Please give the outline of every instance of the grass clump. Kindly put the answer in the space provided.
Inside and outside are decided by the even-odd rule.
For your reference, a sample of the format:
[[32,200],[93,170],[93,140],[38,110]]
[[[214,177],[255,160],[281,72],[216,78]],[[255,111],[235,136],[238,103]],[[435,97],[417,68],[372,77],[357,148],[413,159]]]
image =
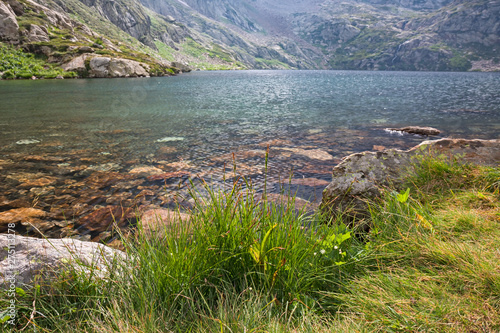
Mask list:
[[[164,332],[263,331],[288,332],[295,329],[302,331],[330,331],[330,318],[339,306],[334,294],[360,269],[357,264],[366,254],[365,246],[351,237],[351,232],[342,223],[333,228],[324,224],[321,216],[308,216],[296,210],[293,196],[285,203],[276,204],[253,191],[248,184],[239,180],[228,190],[216,190],[207,185],[199,191],[193,190],[192,195],[196,203],[188,222],[173,221],[161,232],[152,234],[141,227],[135,235],[124,240],[130,261],[114,271],[108,279],[97,280],[74,271],[58,284],[41,287],[41,292],[31,291],[22,309],[18,327],[25,326],[50,331],[78,330],[94,332]],[[32,304],[36,304],[37,313],[28,324]]]

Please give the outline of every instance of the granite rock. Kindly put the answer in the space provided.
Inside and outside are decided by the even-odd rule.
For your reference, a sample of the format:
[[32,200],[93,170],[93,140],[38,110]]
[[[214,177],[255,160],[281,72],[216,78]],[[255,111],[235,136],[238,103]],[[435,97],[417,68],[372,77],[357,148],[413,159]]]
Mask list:
[[[77,270],[92,271],[97,277],[104,278],[111,264],[116,264],[119,260],[123,260],[127,257],[123,252],[110,248],[101,244],[70,239],[43,239],[4,234],[0,234],[0,279],[0,285],[10,285],[12,281],[16,288],[37,283],[49,282],[51,278],[58,275],[62,269],[68,269],[72,263],[78,263],[74,266]],[[8,249],[15,251],[9,258]]]
[[17,22],[16,16],[10,5],[0,1],[0,39],[6,41],[13,42],[17,42],[19,39],[19,26]]

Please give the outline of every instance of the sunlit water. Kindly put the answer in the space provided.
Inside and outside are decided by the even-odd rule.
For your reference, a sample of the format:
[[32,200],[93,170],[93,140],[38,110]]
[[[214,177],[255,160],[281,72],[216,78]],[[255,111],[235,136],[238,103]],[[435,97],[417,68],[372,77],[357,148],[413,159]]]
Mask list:
[[[4,161],[2,172],[4,177],[19,172],[34,173],[48,163],[26,163],[22,156],[35,155],[54,157],[52,175],[62,168],[68,172],[59,172],[56,188],[65,186],[71,178],[80,180],[90,175],[92,170],[126,173],[138,166],[154,166],[166,172],[186,171],[190,174],[180,180],[184,182],[197,176],[218,181],[224,177],[224,164],[228,173],[233,171],[233,152],[238,173],[246,176],[262,187],[264,176],[264,162],[263,153],[270,143],[268,181],[271,189],[278,192],[280,181],[289,177],[322,180],[317,187],[314,182],[301,187],[299,181],[291,188],[304,198],[318,200],[333,167],[347,154],[360,151],[395,147],[405,149],[422,142],[425,137],[389,134],[384,128],[414,125],[435,127],[443,131],[441,137],[495,139],[500,137],[500,73],[355,72],[351,71],[237,71],[233,72],[196,72],[166,78],[100,80],[0,81],[0,159]],[[23,195],[22,191],[15,194],[17,183],[9,183],[1,189],[10,196]],[[133,195],[139,190],[135,187],[127,190]],[[320,152],[319,158],[306,152]],[[178,187],[172,187],[167,191],[177,191]]]

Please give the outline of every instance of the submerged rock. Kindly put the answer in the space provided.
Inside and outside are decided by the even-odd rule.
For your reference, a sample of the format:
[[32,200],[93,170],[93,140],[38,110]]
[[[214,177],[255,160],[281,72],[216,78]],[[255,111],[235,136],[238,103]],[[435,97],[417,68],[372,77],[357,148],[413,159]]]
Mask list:
[[389,128],[385,130],[389,131],[402,132],[411,134],[415,134],[425,136],[431,136],[438,135],[442,132],[441,131],[435,128],[431,127],[407,126],[409,127],[397,128]]
[[120,228],[128,226],[136,222],[137,218],[133,209],[119,206],[113,206],[113,205],[97,209],[79,220],[76,225],[84,228],[92,232],[96,232],[101,233],[107,231],[111,231],[115,225]]
[[291,148],[274,148],[277,149],[282,150],[289,151],[295,154],[300,155],[307,157],[311,159],[322,160],[320,161],[332,160],[334,159],[332,155],[331,155],[325,151],[320,149],[313,149]]
[[16,208],[18,209],[13,209],[0,213],[0,228],[10,223],[29,222],[35,219],[41,218],[45,217],[47,213],[42,210],[34,208]]
[[[289,181],[291,184],[297,185],[310,186],[325,186],[329,184],[329,182],[325,180],[316,178],[294,178]],[[282,181],[284,182],[282,183],[287,183],[288,181]]]
[[166,209],[160,208],[147,210],[140,217],[140,222],[142,227],[146,234],[150,234],[156,232],[163,232],[170,231],[175,228],[175,225],[182,223],[189,223],[191,216],[188,214],[177,211]]
[[156,175],[164,173],[164,170],[155,167],[149,166],[137,166],[133,168],[128,172],[131,174],[143,175],[147,176]]
[[414,157],[418,155],[424,155],[429,153],[461,156],[465,162],[469,162],[487,165],[497,165],[500,161],[500,140],[475,140],[453,139],[442,139],[434,141],[426,141],[407,151],[392,149],[381,152],[368,152],[352,154],[344,159],[340,164],[333,168],[332,181],[324,191],[321,206],[322,210],[332,217],[341,216],[345,217],[349,220],[356,218],[366,218],[370,216],[368,203],[381,195],[382,188],[390,184],[398,186],[406,173],[410,170],[412,163],[419,163]]
[[40,140],[32,139],[22,139],[24,140],[20,140],[16,142],[16,144],[21,145],[26,145],[39,143],[41,142]]
[[155,141],[159,143],[168,142],[178,141],[182,141],[185,139],[182,137],[166,137],[162,138]]

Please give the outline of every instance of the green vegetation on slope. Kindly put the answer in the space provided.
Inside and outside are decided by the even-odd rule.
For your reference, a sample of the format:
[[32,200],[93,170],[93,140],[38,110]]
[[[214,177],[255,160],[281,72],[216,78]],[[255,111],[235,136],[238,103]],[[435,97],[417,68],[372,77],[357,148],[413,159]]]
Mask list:
[[37,59],[33,54],[26,53],[11,46],[1,43],[0,44],[0,71],[2,79],[10,79],[21,78],[26,79],[31,78],[34,76],[40,78],[55,78],[59,76],[67,78],[72,78],[77,76],[77,74],[73,72],[67,72],[41,59]]
[[296,213],[293,196],[280,206],[257,198],[254,192],[243,189],[241,180],[225,192],[207,188],[193,194],[196,204],[189,223],[171,224],[164,232],[153,235],[142,229],[134,236],[124,240],[130,257],[129,265],[112,268],[108,279],[96,279],[93,275],[71,272],[49,286],[41,286],[19,295],[19,328],[26,327],[25,331],[124,332],[418,332],[490,332],[500,330],[500,264],[497,257],[500,244],[500,168],[489,168],[463,164],[456,160],[426,157],[408,178],[406,190],[400,193],[388,188],[382,200],[373,204],[371,231],[358,240],[340,221],[326,221],[320,216],[307,217]]

